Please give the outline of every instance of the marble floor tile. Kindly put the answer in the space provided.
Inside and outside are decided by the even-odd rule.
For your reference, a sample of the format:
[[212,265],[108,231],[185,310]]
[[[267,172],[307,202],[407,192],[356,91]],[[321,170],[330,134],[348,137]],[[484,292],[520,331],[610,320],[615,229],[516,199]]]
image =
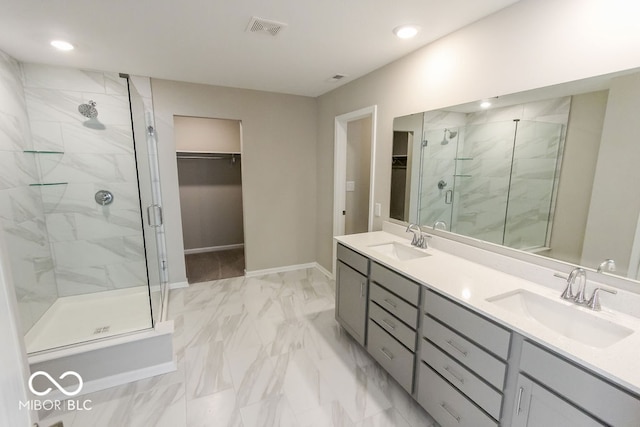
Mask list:
[[334,400],[316,408],[297,414],[298,421],[300,427],[354,427],[355,425],[351,420],[346,412],[338,400]]
[[68,427],[102,426],[135,427],[210,427],[288,427],[430,427],[438,425],[335,321],[334,304],[335,284],[315,268],[251,278],[242,277],[195,284],[189,287],[170,291],[169,318],[174,321],[174,351],[178,369],[173,372],[82,396],[92,400],[92,411],[41,413],[41,425],[50,425],[60,420]]
[[242,418],[245,427],[298,427],[298,422],[285,396],[278,395],[245,407],[241,409]]
[[184,398],[185,392],[185,387],[183,383],[179,383],[164,387],[158,387],[146,392],[135,395],[131,411],[131,426],[177,427],[186,427],[186,403]]
[[237,396],[237,403],[242,407],[265,399],[273,396],[282,394],[282,379],[277,376],[275,368],[264,347],[260,346],[254,347],[234,353],[227,353],[227,358],[229,361],[230,370]]
[[232,389],[228,389],[205,397],[187,401],[187,427],[207,427],[211,426],[222,427],[243,427],[243,423],[241,417],[239,408],[236,404],[236,392]]
[[185,351],[186,375],[186,390],[188,399],[193,399],[209,395],[227,389],[232,388],[231,376],[228,369],[228,365],[224,356],[224,345],[222,341],[214,341],[201,346],[187,348]]
[[336,394],[338,399],[353,422],[360,422],[389,408],[392,406],[375,380],[370,377],[365,370],[352,361],[338,358],[333,358],[325,360],[319,362],[319,368],[321,375],[325,378]]

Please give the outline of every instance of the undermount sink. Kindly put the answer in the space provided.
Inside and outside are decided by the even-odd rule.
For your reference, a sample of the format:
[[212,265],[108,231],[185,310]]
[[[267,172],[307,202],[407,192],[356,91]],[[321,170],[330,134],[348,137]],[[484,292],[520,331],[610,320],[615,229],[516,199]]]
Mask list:
[[399,261],[403,261],[426,257],[430,255],[429,254],[415,248],[396,242],[370,246],[370,248],[384,255]]
[[575,306],[566,304],[562,301],[555,301],[546,297],[522,289],[495,296],[486,300],[513,313],[527,317],[534,320],[555,332],[571,339],[596,348],[605,348],[619,341],[632,334],[633,330],[596,316]]

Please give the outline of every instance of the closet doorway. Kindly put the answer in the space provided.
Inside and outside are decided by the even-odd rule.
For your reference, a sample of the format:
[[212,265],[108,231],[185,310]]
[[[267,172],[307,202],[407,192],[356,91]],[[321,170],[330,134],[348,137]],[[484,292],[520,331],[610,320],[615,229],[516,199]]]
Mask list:
[[241,166],[242,155],[241,122],[237,120],[180,116],[174,116],[174,126],[177,156],[179,188],[187,279],[190,284],[233,277],[243,276],[245,270]]

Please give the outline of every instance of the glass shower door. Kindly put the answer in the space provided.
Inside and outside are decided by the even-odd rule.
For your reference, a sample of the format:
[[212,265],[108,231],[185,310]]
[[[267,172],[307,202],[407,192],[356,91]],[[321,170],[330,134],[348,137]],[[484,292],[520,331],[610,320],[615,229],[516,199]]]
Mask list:
[[156,141],[154,135],[148,130],[143,98],[136,89],[134,84],[129,79],[129,88],[137,168],[145,250],[152,316],[154,325],[161,320],[166,290],[166,282],[164,272],[167,263],[161,257],[163,223],[160,199],[158,166],[155,145]]

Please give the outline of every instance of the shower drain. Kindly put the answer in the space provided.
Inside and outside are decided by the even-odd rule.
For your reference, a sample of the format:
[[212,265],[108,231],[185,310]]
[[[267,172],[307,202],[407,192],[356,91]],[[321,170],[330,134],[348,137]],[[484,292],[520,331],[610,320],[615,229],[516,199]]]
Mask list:
[[110,328],[110,326],[102,326],[104,327],[99,327],[94,330],[93,334],[100,334],[108,332]]

